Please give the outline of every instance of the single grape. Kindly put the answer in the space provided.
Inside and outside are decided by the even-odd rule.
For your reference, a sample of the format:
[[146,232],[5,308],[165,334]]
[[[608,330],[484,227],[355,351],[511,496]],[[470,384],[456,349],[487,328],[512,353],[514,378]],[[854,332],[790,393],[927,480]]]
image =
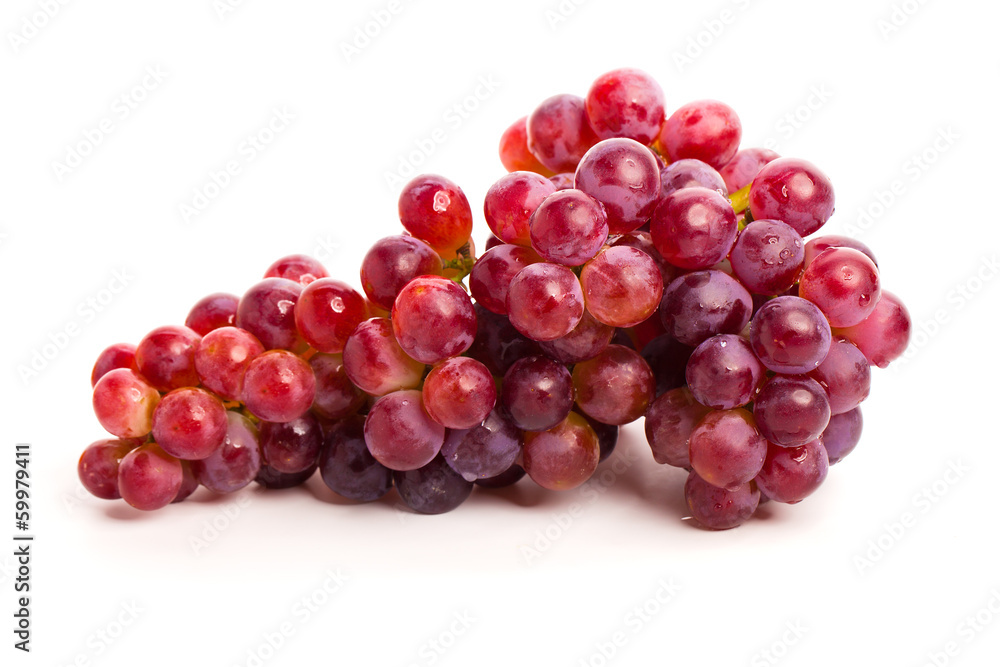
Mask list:
[[763,494],[773,501],[792,504],[800,502],[814,492],[826,478],[829,468],[827,452],[819,440],[815,439],[800,446],[792,448],[780,447],[770,444],[764,464],[755,481]]
[[477,360],[466,357],[454,357],[437,364],[425,378],[422,393],[425,410],[437,422],[449,429],[471,429],[482,423],[494,408],[497,397],[495,382],[488,368]]
[[254,481],[266,489],[283,489],[292,488],[304,484],[312,476],[315,471],[317,466],[313,466],[304,471],[297,473],[282,473],[271,468],[265,464],[261,466],[260,471]]
[[195,367],[202,384],[225,400],[236,401],[241,399],[243,391],[243,383],[246,370],[253,360],[265,351],[263,346],[250,332],[234,327],[228,326],[212,330],[202,338],[195,352]]
[[659,307],[663,291],[662,276],[655,262],[641,250],[626,246],[616,246],[605,249],[583,267],[580,278],[587,310],[599,321],[613,327],[632,327],[648,319]]
[[421,275],[440,275],[444,269],[440,255],[425,242],[411,236],[396,235],[383,238],[375,242],[363,258],[360,273],[361,284],[369,300],[382,309],[390,310],[400,290],[413,279]]
[[862,352],[847,339],[839,338],[833,340],[829,351],[823,362],[814,370],[808,374],[824,388],[829,398],[831,413],[835,415],[851,411],[867,398],[870,392],[871,376],[870,365]]
[[492,477],[483,479],[476,479],[475,484],[481,487],[489,489],[499,489],[514,485],[524,477],[526,473],[521,465],[514,463],[504,472]]
[[301,254],[293,254],[277,260],[265,271],[264,278],[270,278],[274,277],[288,279],[299,283],[305,286],[316,280],[328,277],[328,273],[323,265],[317,260],[309,256]]
[[649,220],[660,194],[660,172],[653,154],[646,146],[627,138],[614,138],[601,141],[588,150],[581,160],[576,170],[574,182],[577,189],[591,196],[603,205],[610,233],[619,234],[635,230]]
[[864,354],[870,364],[883,368],[903,354],[908,346],[912,325],[909,313],[902,301],[892,293],[883,291],[879,300],[872,314],[858,324],[847,328],[838,328],[833,331],[835,335],[842,336],[854,343]]
[[552,428],[565,419],[572,408],[574,399],[572,377],[564,365],[543,356],[529,356],[516,361],[506,373],[503,380],[500,402],[504,410],[518,428],[528,431],[540,431]]
[[542,102],[529,116],[527,122],[527,137],[529,150],[545,167],[556,173],[574,171],[580,160],[589,148],[598,142],[598,138],[591,127],[586,113],[584,100],[576,95],[563,94],[551,97]]
[[731,160],[736,153],[742,136],[742,126],[738,116],[732,108],[721,102],[713,100],[700,100],[683,105],[675,110],[665,122],[659,136],[659,141],[671,162],[687,158],[698,159],[718,169]]
[[94,412],[102,426],[110,433],[120,438],[136,438],[146,436],[151,430],[154,411],[160,399],[160,394],[133,371],[123,368],[109,371],[95,385],[92,399]]
[[851,248],[861,252],[867,256],[877,268],[878,263],[871,249],[865,244],[860,241],[849,237],[837,235],[823,235],[825,236],[815,237],[806,243],[805,250],[804,266],[808,267],[811,262],[821,253],[830,248]]
[[84,451],[79,460],[77,470],[80,481],[88,492],[101,499],[113,500],[121,497],[118,487],[118,476],[121,460],[141,443],[134,439],[103,439],[90,444]]
[[365,440],[372,455],[383,465],[391,469],[401,471],[417,469],[429,463],[439,452],[444,440],[445,428],[430,418],[423,406],[421,391],[403,390],[384,395],[375,402],[368,413],[364,428]]
[[852,410],[832,416],[820,439],[827,452],[830,465],[838,463],[855,449],[860,440],[863,424],[862,414],[859,406]]
[[400,194],[398,204],[399,217],[403,227],[415,237],[426,242],[439,253],[454,252],[468,242],[472,231],[473,221],[471,208],[465,194],[459,186],[448,179],[437,175],[425,174],[416,177],[406,184]]
[[515,328],[524,335],[535,341],[551,341],[566,335],[578,325],[584,313],[584,297],[578,278],[567,266],[545,262],[540,262],[525,267],[513,278],[508,289],[507,302],[508,317]]
[[236,326],[251,333],[264,345],[265,349],[283,349],[299,352],[304,351],[306,346],[295,325],[295,307],[304,287],[298,282],[282,278],[266,278],[253,286],[246,292],[240,301],[236,319]]
[[165,452],[180,459],[191,460],[205,459],[221,446],[225,438],[227,427],[226,411],[219,399],[204,390],[196,388],[182,388],[171,391],[162,398],[153,413],[152,428],[153,438]]
[[679,342],[667,333],[651,339],[641,350],[641,354],[650,366],[656,380],[656,388],[655,393],[657,397],[673,389],[684,386],[686,382],[686,366],[694,349]]
[[440,455],[416,470],[396,471],[393,476],[395,485],[404,504],[416,512],[430,515],[448,512],[456,508],[468,498],[473,488],[473,483],[464,479],[450,468]]
[[181,461],[165,452],[155,443],[148,443],[140,446],[125,455],[120,462],[118,477],[118,487],[122,498],[131,506],[141,510],[148,511],[159,509],[168,505],[176,498],[182,486],[184,474]]
[[750,320],[752,309],[752,297],[739,282],[721,271],[708,270],[690,273],[678,277],[665,288],[659,310],[661,319],[667,333],[681,343],[693,347],[714,335],[722,333],[740,333]]
[[392,322],[386,318],[373,318],[360,324],[348,339],[343,352],[344,370],[351,382],[363,391],[374,396],[381,396],[400,389],[413,389],[419,387],[426,365],[411,358],[399,345],[393,332]]
[[684,492],[687,505],[694,519],[707,528],[715,530],[723,530],[733,528],[743,524],[755,513],[761,497],[755,485],[746,483],[733,490],[729,490],[717,487],[700,478],[697,473],[692,471],[685,484]]
[[608,222],[603,205],[588,194],[576,189],[570,189],[553,193],[537,207],[530,219],[530,238],[532,246],[544,260],[567,266],[578,266],[592,258],[608,238]]
[[690,469],[689,443],[691,434],[700,421],[713,410],[696,401],[687,386],[681,386],[664,393],[651,404],[646,413],[644,427],[647,440],[656,463]]
[[367,318],[367,309],[364,298],[347,284],[332,278],[320,278],[308,284],[303,290],[295,306],[294,313],[295,324],[302,338],[312,347],[320,352],[333,354],[342,352],[347,339],[358,325]]
[[191,467],[199,483],[215,493],[231,493],[245,487],[256,478],[260,471],[262,464],[259,442],[259,431],[250,419],[235,411],[227,411],[227,428],[222,445],[206,458],[191,462]]
[[830,248],[814,258],[802,275],[799,286],[800,296],[816,304],[828,319],[831,326],[841,328],[857,325],[872,313],[881,295],[881,290],[878,270],[874,263],[864,254],[851,248]]
[[513,363],[524,357],[542,353],[538,343],[522,335],[510,322],[506,316],[495,314],[477,303],[475,307],[477,322],[477,332],[476,339],[468,351],[469,356],[480,361],[496,376],[503,376]]
[[323,447],[319,459],[319,465],[322,478],[327,487],[343,497],[360,502],[371,502],[385,495],[392,486],[393,472],[381,464],[372,456],[367,447],[364,436],[364,417],[352,415],[337,422],[326,434]]
[[766,382],[755,400],[753,413],[758,428],[768,441],[782,447],[798,447],[819,437],[827,426],[831,416],[829,401],[823,388],[814,380],[805,376],[776,375]]
[[244,379],[244,389],[243,400],[248,410],[261,420],[275,422],[288,422],[302,416],[310,407],[314,399],[316,386],[315,377],[309,364],[293,353],[283,350],[271,350],[255,358],[247,369]]
[[802,271],[805,252],[803,238],[790,226],[777,220],[755,220],[739,233],[729,257],[734,275],[753,293],[767,295],[778,295],[788,290],[797,282]]
[[666,165],[661,171],[660,179],[661,185],[659,199],[665,198],[677,190],[695,187],[702,187],[718,192],[724,196],[728,194],[726,183],[718,171],[703,161],[695,159],[681,159]]
[[423,276],[413,280],[402,289],[393,306],[391,319],[393,332],[400,347],[412,358],[426,364],[432,364],[463,353],[471,346],[476,334],[476,320],[472,301],[460,285],[449,279],[437,276]]
[[754,219],[769,219],[780,220],[791,226],[803,237],[810,235],[824,225],[834,211],[834,191],[829,178],[809,162],[795,158],[777,158],[763,167],[754,179],[749,194],[749,207]]
[[309,358],[309,363],[316,379],[316,389],[312,410],[320,417],[330,420],[337,420],[356,413],[366,401],[365,393],[353,384],[350,380],[341,354],[326,354],[318,353]]
[[660,201],[654,210],[650,224],[653,243],[666,261],[683,269],[706,269],[724,260],[732,248],[736,238],[738,228],[735,214],[727,199],[717,191],[698,187],[691,187],[676,191]]
[[99,355],[92,370],[91,379],[91,387],[96,386],[97,382],[109,371],[121,368],[131,370],[138,373],[138,369],[135,360],[136,346],[128,343],[118,343],[105,348]]
[[631,68],[621,68],[606,73],[597,78],[591,86],[585,100],[586,113],[592,128],[599,138],[626,137],[645,145],[651,144],[659,134],[665,119],[665,103],[663,91],[657,82],[648,74],[640,70]]
[[507,128],[501,136],[499,148],[500,161],[508,172],[525,171],[535,172],[544,176],[550,176],[554,173],[544,166],[530,151],[528,147],[527,124],[527,116],[520,118]]
[[441,451],[441,455],[451,468],[469,482],[491,478],[501,474],[512,466],[520,454],[522,435],[516,426],[499,412],[494,410],[479,424],[467,430],[448,430]]
[[664,289],[678,275],[678,269],[666,261],[653,244],[651,233],[647,231],[634,231],[619,236],[608,244],[613,247],[626,246],[635,248],[645,253],[654,261],[660,272]]
[[588,416],[606,424],[621,425],[634,421],[643,415],[653,398],[655,383],[652,371],[644,359],[635,351],[625,346],[612,344],[592,359],[579,363],[574,367],[572,375],[577,405]]
[[597,435],[584,418],[575,412],[570,412],[564,420],[549,430],[525,433],[523,453],[523,467],[531,479],[544,488],[552,490],[566,490],[574,488],[588,480],[596,470],[599,462],[600,450]]
[[776,152],[766,148],[750,148],[739,150],[733,158],[718,170],[724,180],[729,193],[734,193],[748,185],[752,182],[763,166],[780,157]]
[[199,335],[204,336],[215,329],[234,325],[240,297],[226,293],[216,293],[205,297],[196,303],[192,308],[185,321],[185,325]]
[[194,355],[201,337],[191,329],[181,326],[164,326],[155,329],[149,333],[140,341],[135,353],[136,365],[142,377],[157,390],[164,392],[187,386],[197,386],[199,381],[194,362]]
[[580,321],[574,329],[562,337],[537,344],[546,355],[564,364],[574,364],[594,357],[609,345],[615,332],[615,328],[597,321],[589,311],[585,311]]
[[323,434],[318,420],[309,412],[300,417],[285,423],[261,422],[259,432],[259,442],[262,459],[271,468],[279,472],[291,474],[298,473],[316,465],[323,442]]
[[487,251],[477,259],[469,275],[469,286],[472,297],[482,306],[495,313],[503,315],[507,315],[506,299],[508,288],[515,275],[528,265],[542,261],[542,259],[533,249],[511,244],[502,244]]
[[503,242],[523,246],[530,246],[530,230],[529,223],[531,216],[545,198],[556,192],[556,186],[551,180],[539,174],[528,171],[515,171],[500,178],[488,189],[484,203],[484,213],[487,223],[494,234]]
[[686,369],[686,382],[698,403],[720,410],[726,410],[742,406],[752,401],[765,380],[765,369],[755,355],[749,342],[740,336],[732,334],[720,334],[703,341],[690,356]]
[[703,418],[692,431],[689,440],[690,465],[702,479],[715,486],[735,490],[754,479],[761,469],[767,450],[767,442],[754,423],[753,416],[745,410],[737,408],[728,410],[712,411]]
[[750,332],[750,342],[756,355],[767,368],[777,373],[796,374],[806,373],[817,368],[827,355],[832,341],[831,329],[822,312],[812,303],[799,297],[783,296],[768,300],[752,318]]

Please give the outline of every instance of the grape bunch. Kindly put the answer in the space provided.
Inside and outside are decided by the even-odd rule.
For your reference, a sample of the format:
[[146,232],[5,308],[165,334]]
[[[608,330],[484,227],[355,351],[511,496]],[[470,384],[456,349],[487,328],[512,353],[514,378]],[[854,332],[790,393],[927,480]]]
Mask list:
[[614,451],[620,426],[643,418],[654,461],[689,470],[684,492],[691,515],[707,529],[733,528],[749,519],[762,501],[797,503],[812,493],[860,440],[862,421],[859,405],[870,393],[870,365],[884,367],[906,350],[911,324],[903,302],[882,288],[878,266],[868,246],[844,236],[813,236],[834,213],[834,191],[828,178],[814,164],[758,148],[740,149],[742,126],[733,108],[714,100],[691,101],[667,116],[662,88],[646,72],[621,68],[597,78],[585,98],[564,94],[549,98],[502,133],[499,153],[507,172],[488,189],[482,212],[492,234],[481,257],[474,256],[472,208],[459,185],[439,175],[419,175],[403,188],[398,203],[401,233],[378,240],[362,259],[359,292],[301,254],[279,259],[242,297],[214,293],[195,304],[183,325],[156,328],[135,346],[118,343],[101,352],[92,374],[94,410],[102,426],[116,438],[90,444],[78,463],[80,478],[91,493],[149,511],[183,500],[200,486],[225,494],[255,482],[269,489],[303,484],[317,469],[331,490],[356,502],[374,501],[394,489],[403,505],[433,515],[455,509],[478,487],[502,488],[527,477],[546,490],[572,489],[587,481]]

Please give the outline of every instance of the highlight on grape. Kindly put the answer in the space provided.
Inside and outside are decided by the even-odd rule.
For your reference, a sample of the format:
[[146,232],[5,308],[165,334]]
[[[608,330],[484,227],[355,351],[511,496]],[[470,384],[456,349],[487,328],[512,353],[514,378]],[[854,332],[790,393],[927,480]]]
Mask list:
[[417,175],[402,188],[398,202],[400,232],[379,240],[364,254],[356,287],[330,275],[321,263],[305,254],[279,258],[241,295],[215,293],[196,301],[183,323],[157,327],[136,343],[113,344],[99,355],[91,375],[94,413],[111,436],[88,446],[79,461],[79,478],[92,495],[152,511],[183,500],[200,488],[226,495],[254,483],[269,489],[301,485],[317,473],[333,492],[361,504],[384,497],[419,514],[448,513],[471,496],[524,482],[557,492],[582,486],[614,455],[620,427],[642,419],[654,462],[687,469],[684,498],[693,523],[709,529],[730,529],[750,520],[762,502],[799,503],[816,491],[836,464],[857,447],[862,429],[861,404],[870,392],[871,366],[885,367],[906,351],[912,324],[902,300],[884,288],[875,253],[852,237],[817,234],[834,213],[834,186],[818,165],[764,148],[741,147],[742,125],[734,108],[712,99],[669,107],[659,83],[642,70],[624,68],[600,75],[584,96],[557,93],[514,122],[500,136],[499,159],[506,171],[488,190],[481,208],[492,235],[479,255],[472,241],[474,210],[459,184],[441,175]]

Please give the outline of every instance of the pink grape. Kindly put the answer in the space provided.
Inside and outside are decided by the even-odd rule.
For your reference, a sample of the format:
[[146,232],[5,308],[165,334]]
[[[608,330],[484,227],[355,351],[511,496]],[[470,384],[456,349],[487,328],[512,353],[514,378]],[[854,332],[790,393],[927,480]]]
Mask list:
[[97,382],[109,371],[120,368],[129,369],[138,373],[135,359],[136,345],[120,343],[106,347],[99,355],[91,372],[91,387],[96,386]]
[[506,129],[501,136],[499,148],[500,161],[508,172],[525,171],[535,172],[543,176],[551,176],[553,172],[544,166],[530,151],[528,147],[527,126],[527,116],[517,119]]
[[244,375],[249,364],[260,354],[264,353],[264,347],[252,334],[241,329],[227,326],[211,331],[202,338],[195,353],[195,367],[203,385],[224,399],[231,401],[240,400],[242,396]]
[[666,165],[661,171],[660,182],[661,180],[660,200],[678,190],[693,187],[701,187],[720,192],[723,196],[728,194],[727,186],[720,173],[706,163],[695,159],[681,159]]
[[552,182],[558,192],[559,191],[569,189],[573,189],[575,186],[575,172],[562,172],[549,177],[550,182]]
[[626,246],[635,248],[645,253],[654,261],[660,272],[664,289],[678,275],[678,269],[666,261],[653,244],[651,232],[643,231],[634,231],[619,236],[608,244],[612,247]]
[[736,153],[742,136],[742,125],[735,111],[724,103],[713,100],[700,100],[683,105],[675,110],[665,122],[660,133],[659,140],[671,162],[687,158],[698,159],[717,169],[729,162]]
[[598,321],[613,327],[632,327],[649,318],[659,307],[663,291],[662,276],[655,262],[641,250],[626,246],[618,246],[605,249],[583,267],[580,279],[587,309]]
[[135,358],[139,372],[148,383],[158,390],[164,392],[186,386],[197,386],[199,381],[194,362],[194,355],[201,338],[191,329],[181,326],[164,326],[153,330],[142,339],[136,349]]
[[118,486],[122,498],[131,506],[144,511],[152,511],[169,505],[177,496],[185,479],[181,461],[165,452],[155,443],[147,443],[131,451],[122,459],[119,467]]
[[829,470],[828,454],[819,439],[814,439],[802,445],[794,448],[779,447],[770,443],[764,464],[755,481],[763,494],[773,501],[792,504],[800,502],[814,492],[826,478]]
[[644,427],[647,440],[656,463],[690,469],[689,446],[690,437],[694,429],[705,416],[712,412],[711,408],[698,403],[686,385],[664,392],[651,404],[646,413]]
[[356,413],[366,401],[365,394],[349,380],[342,354],[326,354],[318,353],[309,358],[309,364],[313,370],[316,382],[316,390],[312,409],[318,416],[330,420],[338,420]]
[[863,421],[860,406],[847,412],[833,415],[827,427],[824,431],[820,439],[827,452],[830,465],[838,463],[855,449],[860,440],[863,425]]
[[95,414],[102,426],[110,433],[120,438],[137,438],[146,436],[152,430],[152,420],[154,411],[160,399],[160,394],[133,371],[123,368],[109,371],[98,382],[93,391],[93,407]]
[[424,409],[420,390],[404,390],[387,394],[376,401],[369,412],[365,422],[364,431],[365,440],[371,453],[377,461],[388,468],[398,471],[414,470],[429,464],[437,455],[444,441],[445,428],[433,420]]
[[592,128],[599,138],[626,137],[645,145],[651,144],[659,134],[665,119],[665,104],[663,91],[657,82],[648,74],[640,70],[631,68],[621,68],[606,73],[597,78],[591,86],[585,100],[586,113]]
[[548,430],[526,433],[524,438],[523,461],[524,468],[530,478],[544,488],[552,490],[566,490],[574,488],[588,480],[596,470],[599,461],[600,451],[597,435],[581,415],[571,412],[560,423]]
[[454,357],[443,361],[434,367],[425,378],[422,394],[425,409],[430,417],[448,429],[470,429],[482,423],[494,408],[497,396],[495,382],[489,370],[480,362],[468,357]]
[[867,256],[877,268],[878,263],[871,249],[865,244],[860,241],[849,237],[837,235],[826,235],[818,237],[814,237],[807,242],[805,248],[804,266],[806,267],[821,253],[830,248],[851,248],[861,252]]
[[828,395],[832,414],[836,415],[853,410],[868,397],[870,391],[871,377],[870,365],[862,352],[847,339],[837,338],[832,343],[829,351],[823,362],[808,375],[821,385]]
[[422,276],[413,280],[402,289],[393,306],[391,319],[394,334],[399,345],[410,357],[426,364],[432,364],[463,353],[471,346],[476,334],[476,319],[472,301],[462,287],[450,279],[437,276]]
[[305,286],[316,280],[329,277],[325,267],[317,260],[309,256],[300,254],[293,254],[277,260],[265,271],[264,278],[276,277],[291,280]]
[[574,171],[579,161],[590,147],[597,143],[598,139],[592,128],[586,113],[584,100],[576,95],[563,94],[553,96],[542,102],[529,116],[527,122],[527,136],[529,150],[545,167],[556,173]]
[[773,160],[763,167],[752,182],[749,198],[750,210],[754,219],[769,219],[780,220],[791,226],[803,237],[810,235],[823,226],[833,213],[835,200],[832,184],[827,176],[812,164],[804,160],[786,157]]
[[363,290],[372,303],[385,310],[390,310],[400,290],[413,279],[421,275],[442,275],[443,265],[441,258],[434,249],[425,242],[411,236],[396,235],[383,238],[374,243],[362,260],[360,275]]
[[185,325],[203,337],[211,331],[218,328],[234,325],[240,297],[226,293],[216,293],[205,297],[196,303],[192,308],[185,321]]
[[799,297],[781,296],[768,301],[755,313],[751,322],[750,341],[756,355],[767,368],[778,373],[795,374],[806,373],[817,368],[827,355],[832,341],[831,329],[822,312],[812,303]]
[[161,399],[153,414],[152,433],[154,439],[167,453],[180,459],[195,460],[206,458],[221,446],[226,434],[227,424],[226,411],[219,399],[204,390],[196,388],[182,388],[170,392]]
[[508,289],[507,308],[510,323],[525,336],[536,341],[551,341],[566,335],[578,325],[583,315],[585,306],[584,297],[578,278],[567,266],[545,262],[530,265],[521,270],[512,280]]
[[564,364],[574,364],[594,357],[609,345],[615,332],[615,327],[597,321],[589,311],[585,311],[580,321],[574,329],[560,338],[538,344],[542,351],[548,356]]
[[511,244],[503,244],[488,250],[477,259],[469,275],[470,292],[477,303],[495,313],[503,315],[507,315],[506,297],[510,283],[518,272],[529,265],[543,260],[533,249]]
[[380,396],[402,389],[413,389],[419,387],[425,368],[424,364],[408,356],[398,343],[393,332],[393,325],[388,318],[372,318],[357,327],[346,343],[343,355],[344,371],[351,382],[363,391],[374,396]]
[[734,275],[753,293],[767,295],[778,295],[790,289],[798,280],[802,272],[805,253],[804,240],[792,227],[776,220],[755,220],[739,233],[729,256]]
[[141,444],[139,440],[131,439],[105,439],[96,441],[88,446],[81,455],[77,466],[78,476],[85,489],[93,495],[102,499],[113,500],[121,497],[118,487],[118,474],[121,461],[127,454]]
[[571,189],[556,192],[545,199],[531,216],[530,227],[531,246],[547,261],[568,266],[578,266],[592,258],[608,238],[608,222],[603,205],[591,196],[579,190]]
[[342,352],[345,342],[354,330],[368,316],[364,297],[344,282],[331,278],[320,278],[308,284],[303,290],[295,306],[294,313],[295,324],[302,338],[312,347],[320,352],[331,354]]
[[739,150],[733,158],[719,169],[719,173],[723,178],[729,193],[734,193],[748,185],[752,182],[763,166],[780,157],[775,151],[765,148],[750,148]]
[[484,203],[484,213],[486,221],[493,233],[503,242],[523,246],[530,246],[530,228],[529,223],[531,216],[545,198],[557,191],[555,183],[540,174],[527,171],[515,171],[500,178],[488,189]]
[[582,158],[575,173],[575,187],[591,196],[604,206],[610,234],[619,234],[634,231],[650,219],[660,194],[660,172],[653,154],[646,146],[627,138],[604,139],[592,147]]
[[315,396],[315,377],[308,363],[293,353],[283,350],[272,350],[260,355],[253,360],[245,372],[243,400],[248,410],[261,420],[275,422],[287,422],[296,419],[305,413],[311,406]]
[[817,305],[833,327],[844,328],[858,324],[872,313],[881,295],[881,289],[878,270],[874,263],[862,253],[850,248],[830,248],[814,258],[802,275],[799,286],[799,295]]
[[767,450],[767,442],[757,429],[751,414],[745,410],[737,408],[728,410],[710,412],[696,426],[689,437],[690,465],[702,479],[715,486],[733,490],[753,480],[761,470]]
[[426,242],[438,253],[453,253],[469,241],[473,224],[471,208],[465,194],[459,186],[443,176],[425,174],[416,177],[406,184],[400,194],[398,202],[399,217],[403,227],[415,237]]
[[256,478],[259,473],[262,463],[259,445],[259,432],[257,427],[246,417],[238,412],[228,410],[226,433],[222,445],[206,458],[190,462],[191,468],[200,484],[216,493],[230,493],[245,487]]
[[577,404],[586,415],[605,424],[620,425],[634,421],[643,415],[653,398],[655,383],[652,371],[647,363],[637,352],[624,346],[613,344],[591,359],[575,365],[572,375]]
[[870,364],[883,368],[903,354],[908,346],[912,325],[909,313],[902,301],[892,293],[883,291],[874,311],[865,320],[851,327],[834,329],[834,334],[845,337],[856,345],[864,354]]
[[236,326],[253,334],[266,349],[284,349],[296,352],[304,351],[306,346],[295,325],[295,307],[303,288],[301,283],[284,278],[273,277],[264,279],[250,288],[241,299],[236,319]]
[[660,201],[654,210],[650,224],[653,243],[667,262],[683,269],[706,269],[724,260],[728,255],[736,239],[737,225],[735,214],[728,201],[719,192],[705,188],[693,187],[676,191]]

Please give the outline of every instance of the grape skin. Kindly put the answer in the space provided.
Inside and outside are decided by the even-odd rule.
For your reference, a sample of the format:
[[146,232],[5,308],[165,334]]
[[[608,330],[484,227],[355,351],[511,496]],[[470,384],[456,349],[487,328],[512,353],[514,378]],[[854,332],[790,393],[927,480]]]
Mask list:
[[120,368],[128,369],[138,373],[138,369],[135,362],[136,345],[120,343],[105,348],[98,356],[91,373],[91,387],[93,388],[101,378],[110,371]]
[[425,364],[433,364],[466,351],[475,339],[476,327],[475,312],[470,298],[462,288],[452,280],[438,276],[422,276],[413,280],[401,290],[393,306],[391,319],[393,332],[400,347],[412,358]]
[[634,421],[643,415],[653,398],[655,383],[652,371],[647,363],[637,352],[622,345],[612,344],[595,357],[575,365],[572,375],[577,404],[586,415],[606,424],[621,425]]
[[663,291],[662,276],[654,261],[641,250],[626,246],[617,246],[605,249],[583,267],[580,278],[587,309],[598,321],[610,326],[624,328],[635,326],[649,318],[659,306]]
[[227,411],[227,428],[223,444],[205,459],[191,462],[191,468],[200,484],[216,493],[231,493],[245,487],[256,478],[260,471],[262,460],[259,445],[259,430],[246,416],[234,411]]
[[348,499],[360,502],[370,502],[382,497],[393,487],[393,472],[381,464],[371,455],[364,438],[364,417],[353,415],[338,422],[326,432],[323,449],[319,459],[319,466],[322,478],[327,487],[336,493]]
[[733,490],[728,490],[711,485],[692,471],[689,475],[684,488],[686,503],[693,517],[706,528],[717,530],[731,529],[743,524],[754,514],[762,496],[754,484],[747,483]]
[[136,448],[123,457],[119,466],[118,487],[122,498],[131,506],[144,511],[151,511],[167,506],[176,498],[184,480],[184,472],[180,460],[166,453],[156,443],[147,443]]
[[690,468],[690,459],[689,444],[691,434],[700,421],[713,410],[709,407],[702,405],[696,401],[687,386],[681,386],[663,393],[651,404],[646,414],[644,427],[646,438],[656,462],[682,468]]
[[92,402],[94,412],[102,426],[110,433],[120,438],[137,438],[146,436],[151,430],[154,411],[160,400],[160,394],[133,371],[123,368],[110,371],[103,376],[94,387]]
[[507,308],[510,323],[525,336],[536,341],[551,341],[566,335],[578,325],[584,314],[584,296],[577,276],[568,267],[547,262],[539,262],[526,267],[515,276],[508,289]]
[[554,490],[567,490],[575,488],[589,479],[596,470],[601,455],[597,435],[582,416],[571,411],[564,420],[549,430],[525,433],[523,465],[529,477],[543,488]]
[[374,403],[366,418],[364,436],[370,452],[381,464],[393,470],[402,471],[414,470],[430,463],[439,452],[444,440],[445,428],[436,422],[425,412],[420,391],[412,390],[402,390],[385,395]]
[[244,379],[243,401],[249,411],[261,420],[275,422],[287,422],[296,419],[305,413],[312,405],[315,395],[315,377],[309,364],[293,353],[283,350],[271,350],[255,358],[247,369]]
[[388,318],[372,318],[358,326],[346,342],[343,355],[344,370],[351,382],[363,391],[373,396],[381,396],[400,389],[413,389],[419,387],[426,365],[408,356],[399,345],[393,332],[393,325]]
[[94,442],[85,449],[80,458],[77,466],[78,476],[85,489],[93,495],[102,499],[112,500],[121,498],[118,486],[118,474],[121,460],[141,443],[137,440],[131,439],[105,439]]

